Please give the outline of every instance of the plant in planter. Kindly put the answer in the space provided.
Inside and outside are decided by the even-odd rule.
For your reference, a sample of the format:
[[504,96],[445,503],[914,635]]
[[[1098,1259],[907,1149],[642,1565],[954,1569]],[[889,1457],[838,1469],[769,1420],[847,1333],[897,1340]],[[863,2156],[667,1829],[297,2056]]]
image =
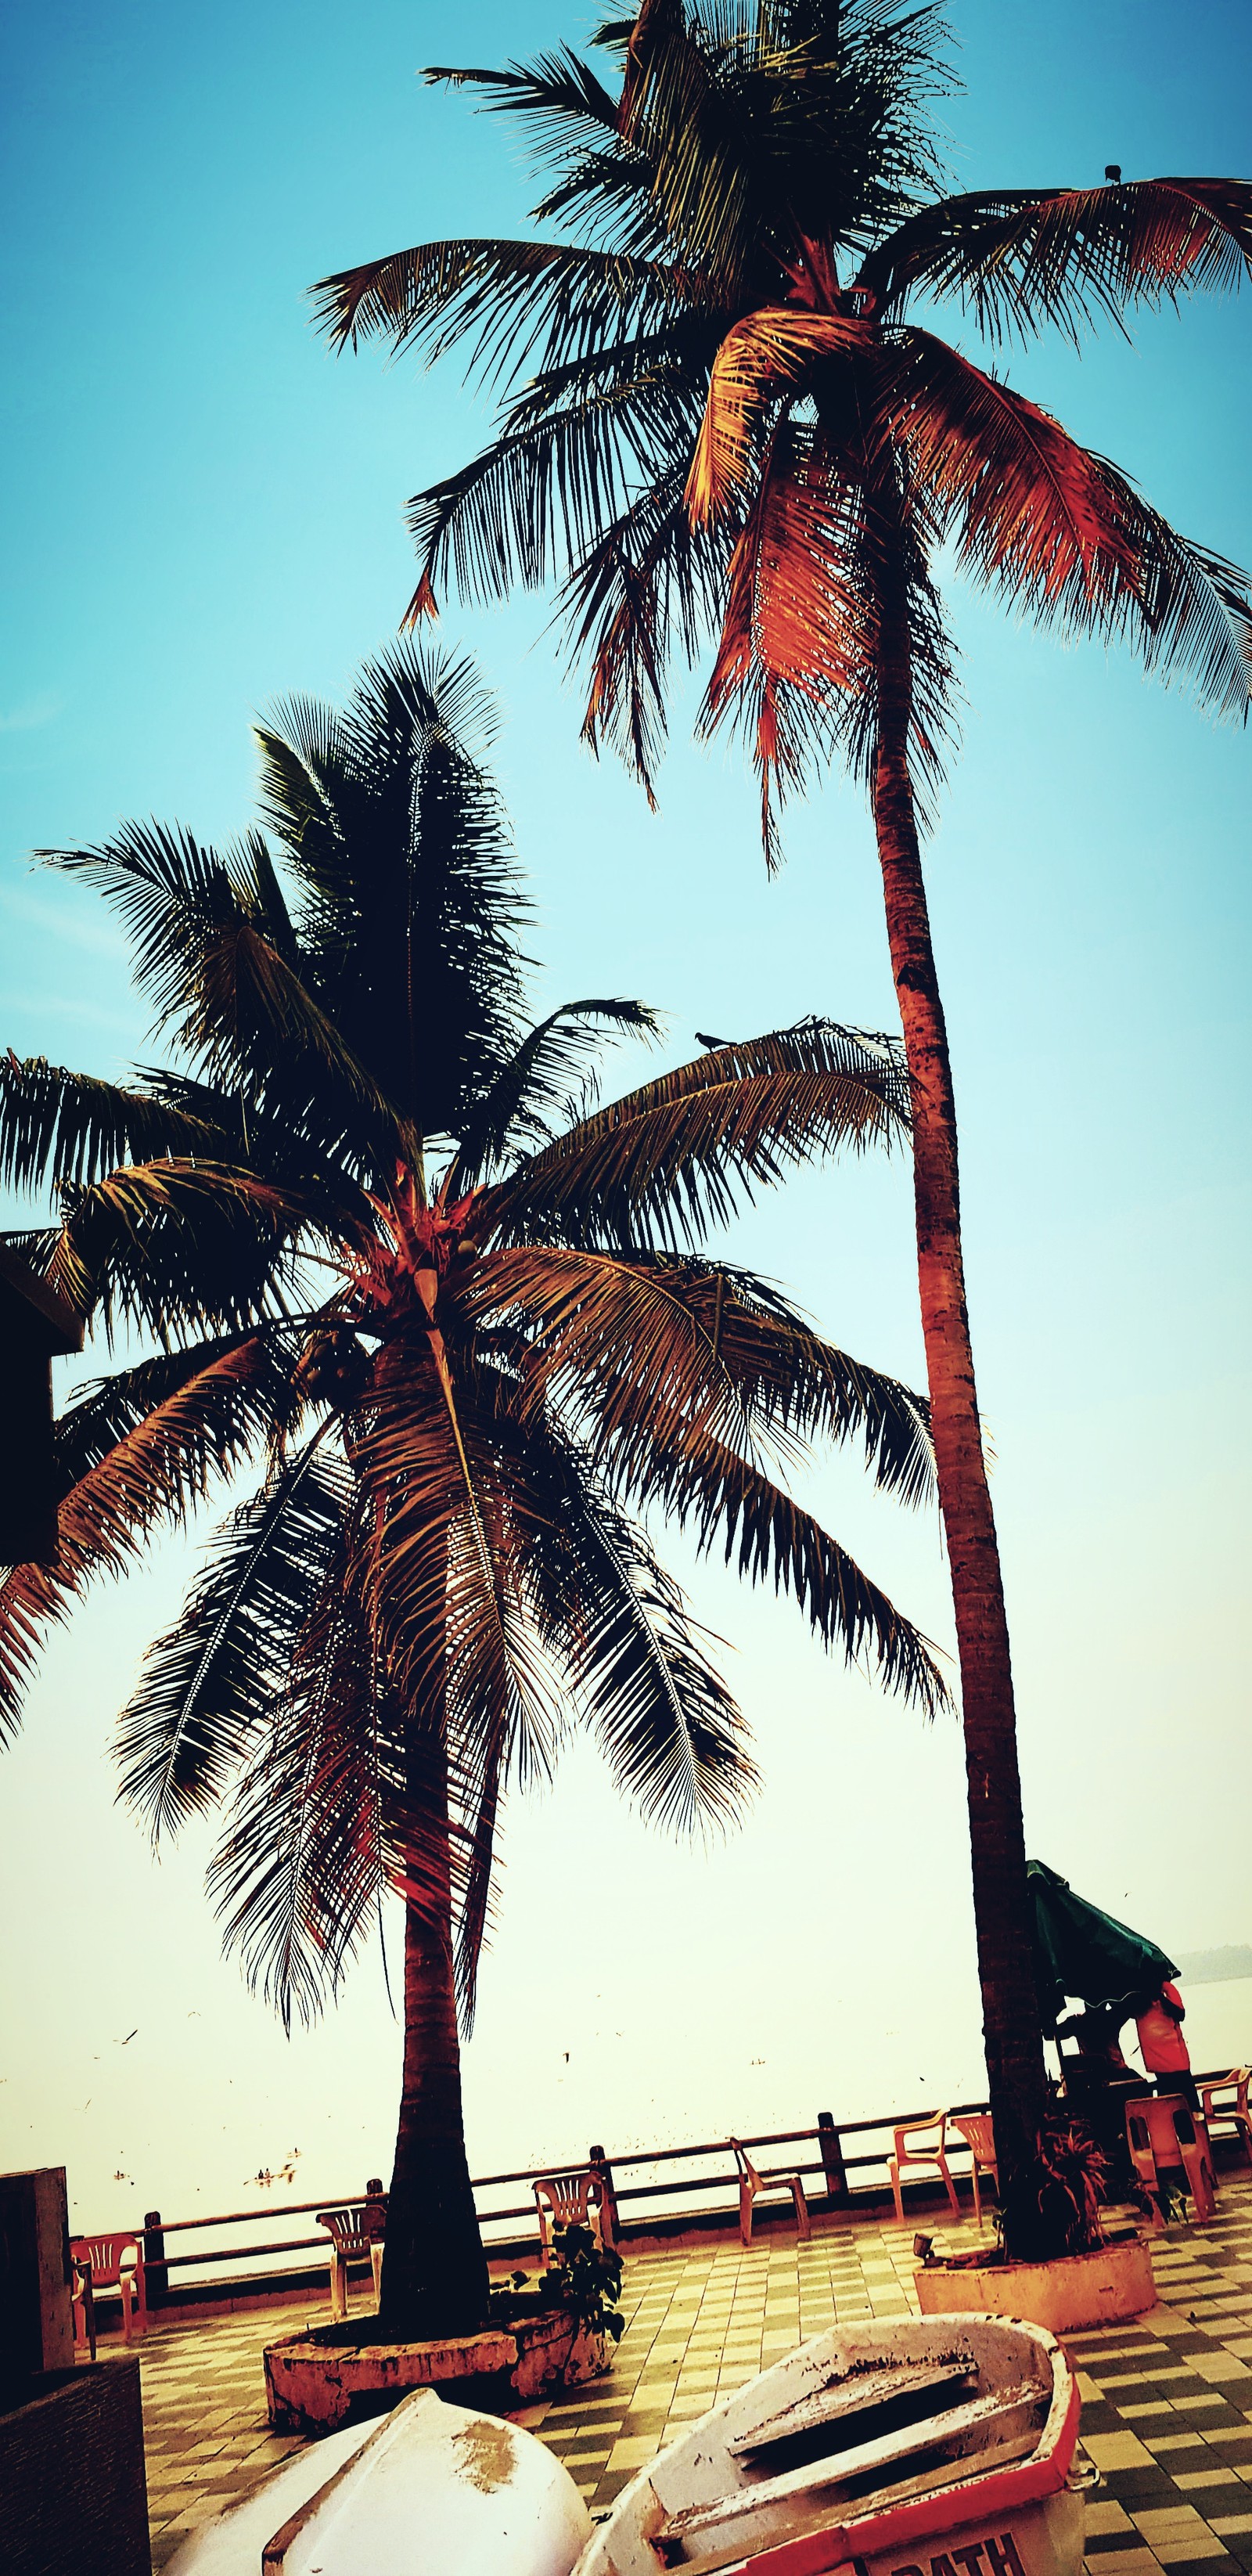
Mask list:
[[[477,2336],[490,2296],[464,2145],[459,2051],[490,1907],[498,1812],[510,1781],[548,1773],[571,1720],[598,1738],[619,1784],[653,1818],[678,1828],[733,1815],[755,1778],[741,1717],[643,1523],[653,1505],[795,1597],[823,1641],[876,1657],[883,1679],[932,1709],[945,1690],[924,1640],[770,1471],[812,1435],[860,1438],[877,1483],[915,1502],[931,1488],[928,1412],[903,1386],[823,1342],[769,1285],[700,1257],[697,1247],[747,1193],[805,1159],[906,1133],[910,1098],[899,1048],[822,1022],[711,1051],[597,1111],[585,1080],[605,1033],[653,1029],[640,1003],[581,999],[528,1025],[519,934],[525,914],[499,800],[472,746],[485,714],[472,669],[404,645],[365,669],[345,712],[297,701],[261,733],[263,836],[217,854],[180,829],[128,824],[104,847],[53,854],[119,912],[169,1060],[119,1086],[34,1060],[0,1059],[0,1177],[60,1194],[56,1221],[26,1244],[100,1335],[141,1346],[73,1403],[57,1427],[60,1556],[0,1585],[0,1736],[15,1722],[39,1635],[99,1571],[114,1572],[249,1466],[260,1479],[220,1532],[177,1623],[152,1647],[122,1724],[123,1792],[159,1833],[226,1806],[210,1887],[249,1974],[289,2017],[318,2010],[394,1887],[404,1897],[404,2070],[377,2334],[394,2346]],[[567,2281],[587,2296],[585,2259],[571,2248]]]
[[1099,2212],[1101,2192],[1109,2162],[1088,2124],[1057,2111],[1048,2115],[1040,2128],[1035,2161],[1019,2169],[1006,2189],[1004,2205],[997,2215],[997,2231],[1020,2260],[1037,2261],[1094,2251],[1105,2243]]
[[529,2275],[522,2270],[512,2274],[511,2287],[492,2290],[490,2303],[491,2321],[508,2327],[518,2315],[549,2309],[562,2309],[592,2333],[619,2341],[625,2327],[619,2304],[622,2280],[621,2255],[597,2242],[590,2229],[574,2223],[553,2230],[553,2260],[531,2290]]

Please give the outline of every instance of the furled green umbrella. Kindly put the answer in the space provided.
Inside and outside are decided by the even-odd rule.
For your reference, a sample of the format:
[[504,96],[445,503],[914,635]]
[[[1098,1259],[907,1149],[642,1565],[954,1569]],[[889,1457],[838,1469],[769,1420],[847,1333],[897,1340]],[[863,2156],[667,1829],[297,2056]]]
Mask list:
[[1040,1861],[1027,1862],[1027,1876],[1032,1903],[1035,1965],[1040,2013],[1045,2030],[1051,2030],[1067,1996],[1077,1998],[1090,2007],[1154,1994],[1163,1982],[1178,1973],[1175,1965],[1160,1947],[1074,1893],[1066,1881]]

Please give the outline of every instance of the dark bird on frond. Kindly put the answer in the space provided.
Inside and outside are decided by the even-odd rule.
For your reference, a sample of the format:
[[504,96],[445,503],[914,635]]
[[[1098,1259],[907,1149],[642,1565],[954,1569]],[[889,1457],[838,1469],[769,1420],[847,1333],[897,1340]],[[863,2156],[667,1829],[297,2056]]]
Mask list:
[[711,1051],[720,1049],[734,1043],[707,1033],[696,1031],[695,1035],[698,1043],[703,1049]]

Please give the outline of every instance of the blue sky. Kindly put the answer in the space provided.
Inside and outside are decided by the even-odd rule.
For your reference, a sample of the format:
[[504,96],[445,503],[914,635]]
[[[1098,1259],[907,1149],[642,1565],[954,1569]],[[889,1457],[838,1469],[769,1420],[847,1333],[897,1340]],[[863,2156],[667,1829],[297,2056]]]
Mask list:
[[[301,290],[323,271],[424,237],[525,228],[528,183],[507,125],[414,78],[425,59],[495,61],[586,32],[588,13],[535,0],[441,11],[391,0],[220,0],[214,11],[18,0],[5,21],[4,635],[0,649],[0,1043],[107,1071],[143,1048],[118,941],[81,892],[23,865],[32,847],[102,837],[125,814],[155,813],[225,838],[250,819],[252,715],[295,688],[333,694],[393,629],[413,582],[402,502],[479,442],[487,417],[444,368],[330,358],[311,332]],[[966,697],[962,743],[927,860],[962,1122],[971,1296],[1014,1630],[1030,1841],[1088,1892],[1180,1947],[1252,1937],[1246,1887],[1248,741],[1095,646],[1061,650],[960,586],[950,595]],[[791,1615],[702,1570],[696,1598],[728,1639],[770,1776],[756,1819],[732,1852],[702,1864],[644,1847],[587,1768],[514,1834],[499,1952],[473,2052],[477,2103],[497,2098],[520,1993],[561,1918],[552,1891],[587,1851],[612,1852],[619,1898],[598,1929],[597,1973],[626,2034],[669,2029],[657,1922],[688,1922],[693,1975],[713,1984],[750,1938],[753,1888],[784,1949],[838,1954],[844,2037],[813,2085],[863,2094],[878,2063],[858,1998],[888,1971],[859,1928],[888,1874],[901,1957],[939,1922],[931,1989],[891,1987],[893,2024],[938,2087],[977,2057],[957,1747],[822,1663]],[[871,835],[859,796],[838,779],[791,821],[785,875],[765,885],[748,782],[734,754],[694,750],[681,697],[656,819],[617,769],[584,756],[539,599],[487,614],[446,609],[445,634],[473,645],[502,702],[498,766],[535,887],[541,1000],[611,985],[663,1006],[679,1054],[697,1026],[738,1034],[818,1009],[871,1026],[893,1017]],[[1177,171],[1248,172],[1252,18],[1238,0],[1185,14],[1152,0],[1035,8],[953,0],[963,90],[944,109],[957,187]],[[26,1847],[69,1793],[116,1895],[91,1968],[92,2009],[107,2018],[163,1931],[166,1980],[203,1985],[209,2067],[247,2046],[277,2123],[290,2062],[216,1957],[189,1858],[153,1874],[132,1826],[112,1813],[106,1734],[137,1656],[187,1569],[177,1548],[58,1641],[8,1784]],[[1133,339],[1013,353],[1012,380],[1122,464],[1187,532],[1248,563],[1249,297],[1140,318]],[[835,1337],[883,1364],[920,1372],[906,1177],[900,1165],[805,1181],[743,1226],[740,1248],[789,1282]],[[936,1532],[883,1511],[842,1464],[816,1476],[817,1499],[936,1636],[950,1629]],[[40,2063],[37,2024],[66,2015],[82,1962],[50,1935],[16,2040],[25,2101]],[[725,2059],[726,2121],[776,2079],[770,2117],[791,2118],[807,2040],[798,2025],[773,2077]],[[517,2139],[559,2152],[602,2126],[567,2092],[573,2139],[538,2094]],[[7,1939],[37,1946],[51,1896],[32,1873],[11,1883]],[[29,2138],[50,2153],[70,2114],[51,2072]],[[386,2051],[368,1999],[323,2049]],[[573,1966],[552,2010],[587,2029],[593,2005]],[[112,2149],[84,2130],[82,2165],[104,2177]],[[674,2006],[674,2084],[687,2044]]]

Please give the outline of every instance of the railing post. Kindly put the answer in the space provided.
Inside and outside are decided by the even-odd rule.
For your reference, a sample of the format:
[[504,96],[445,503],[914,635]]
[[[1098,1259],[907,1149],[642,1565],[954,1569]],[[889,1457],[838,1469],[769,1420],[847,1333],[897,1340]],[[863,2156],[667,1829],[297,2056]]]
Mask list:
[[847,2209],[852,2205],[839,2132],[832,2115],[826,2110],[818,2113],[818,2136],[826,2187],[828,2207]]
[[605,2196],[605,2216],[608,2222],[607,2242],[616,2249],[619,2238],[618,2208],[612,2169],[602,2144],[592,2143],[588,2152],[589,2167],[600,2183]]
[[165,2256],[165,2243],[159,2208],[145,2212],[143,2244],[145,2300],[148,2308],[160,2306],[169,2299],[169,2282]]

